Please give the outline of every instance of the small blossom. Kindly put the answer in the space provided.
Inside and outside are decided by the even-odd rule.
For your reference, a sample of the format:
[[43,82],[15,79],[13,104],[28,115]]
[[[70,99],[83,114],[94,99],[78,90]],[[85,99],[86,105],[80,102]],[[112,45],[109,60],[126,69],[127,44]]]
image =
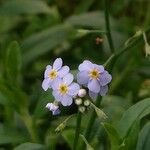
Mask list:
[[82,97],[86,96],[86,90],[84,89],[80,89],[78,93],[79,98],[80,97]]
[[65,75],[69,73],[69,67],[67,66],[62,66],[63,63],[61,58],[58,58],[54,61],[53,66],[49,65],[47,66],[44,74],[44,79],[42,83],[42,88],[46,91],[49,87],[50,89],[52,85],[57,78],[61,78],[65,76]]
[[56,105],[52,103],[48,103],[46,106],[46,108],[50,110],[50,112],[51,110],[53,115],[57,115],[60,114],[59,106]]
[[108,89],[108,88],[107,84],[111,82],[112,78],[112,76],[106,71],[102,65],[100,65],[94,64],[87,60],[85,60],[81,65],[80,63],[78,70],[79,68],[79,73],[77,75],[77,79],[78,83],[88,88],[89,90],[89,94],[91,98],[94,98],[98,95],[96,94],[101,94],[99,95],[103,96],[107,93]]
[[53,91],[52,93],[56,100],[61,102],[63,106],[70,106],[72,104],[73,100],[73,98],[77,95],[80,88],[80,86],[76,83],[73,82],[73,75],[69,73],[69,74],[66,75],[63,79],[59,79],[59,78],[55,81],[53,85],[52,84]]

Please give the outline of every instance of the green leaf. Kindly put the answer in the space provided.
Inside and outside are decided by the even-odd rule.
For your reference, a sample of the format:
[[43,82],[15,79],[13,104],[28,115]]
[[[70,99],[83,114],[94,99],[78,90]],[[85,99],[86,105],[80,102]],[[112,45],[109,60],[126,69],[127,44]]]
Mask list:
[[14,150],[45,150],[46,149],[43,145],[35,143],[24,143],[20,145],[15,148]]
[[44,30],[43,31],[33,35],[24,41],[22,45],[24,52],[23,58],[24,62],[24,64],[28,64],[32,61],[33,61],[40,56],[47,53],[48,52],[53,49],[60,44],[61,44],[72,36],[72,33],[74,33],[74,31],[72,27],[67,25],[60,25]]
[[138,135],[140,128],[140,121],[138,120],[136,121],[135,121],[130,130],[127,136],[126,137],[124,142],[125,144],[124,148],[125,150],[128,149],[130,150],[135,149],[138,137]]
[[[66,22],[74,26],[88,27],[92,28],[101,29],[99,28],[105,29],[105,28],[104,14],[103,13],[99,11],[94,11],[96,12],[90,12],[78,15],[74,15],[70,17],[66,20]],[[112,20],[111,18],[111,23],[113,23]]]
[[14,129],[10,128],[6,128],[4,125],[0,124],[0,145],[6,144],[15,143],[15,144],[23,142],[25,140],[24,136],[19,133]]
[[90,150],[94,150],[94,149],[88,142],[85,137],[81,134],[80,135],[81,137],[85,143],[87,148],[85,149]]
[[140,131],[138,140],[136,150],[149,150],[150,146],[150,122],[149,122],[145,124],[141,131]]
[[136,120],[140,119],[149,114],[150,114],[150,98],[146,98],[148,99],[145,99],[139,102],[132,106],[126,111],[124,113],[121,119],[117,124],[116,128],[118,132],[118,133],[122,139],[125,138],[125,137],[128,133],[130,129],[135,122]]
[[88,11],[88,10],[92,4],[93,4],[94,0],[90,0],[86,1],[86,4],[84,0],[81,0],[81,1],[77,7],[76,6],[75,13],[78,14]]
[[13,1],[11,0],[6,2],[0,7],[0,15],[13,15],[28,14],[46,13],[50,13],[50,9],[46,3],[44,1],[40,0],[13,0]]
[[108,137],[110,141],[111,145],[111,150],[115,150],[119,149],[120,145],[120,138],[116,130],[111,124],[107,123],[102,123],[102,124],[106,131],[108,135]]
[[69,129],[67,130],[66,130],[61,133],[65,141],[67,142],[70,147],[71,148],[72,148],[74,140],[74,130],[73,129]]
[[52,102],[53,100],[54,99],[50,93],[51,92],[42,92],[40,93],[41,95],[36,105],[34,112],[34,117],[36,118],[40,118],[42,117],[46,114],[47,110],[46,112],[47,109],[45,107],[48,102]]
[[14,109],[19,113],[24,113],[24,111],[25,111],[27,107],[27,103],[28,97],[25,92],[20,89],[15,87],[10,87],[13,89],[9,89],[1,80],[0,82],[0,92],[4,98],[8,101],[4,104],[8,105]]
[[10,82],[14,84],[17,80],[18,82],[19,74],[20,76],[21,66],[21,62],[22,64],[21,57],[21,53],[20,48],[17,42],[13,41],[15,42],[10,43],[10,44],[7,50],[6,57],[5,65],[6,73],[7,77]]

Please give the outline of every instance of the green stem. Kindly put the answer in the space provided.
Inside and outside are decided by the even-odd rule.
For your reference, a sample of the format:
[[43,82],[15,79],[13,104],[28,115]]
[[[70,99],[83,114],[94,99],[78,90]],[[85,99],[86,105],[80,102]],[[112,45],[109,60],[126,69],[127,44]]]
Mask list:
[[[96,118],[96,114],[94,110],[93,111],[91,115],[90,119],[87,126],[84,136],[88,142],[89,138],[90,140],[90,134],[94,123]],[[101,102],[101,97],[98,97],[95,104],[96,107],[99,107]],[[80,150],[83,150],[84,148],[85,147],[83,142],[82,141],[80,148]]]
[[74,141],[73,150],[76,150],[78,143],[78,142],[80,131],[81,122],[82,114],[79,112],[78,111],[77,120],[76,128]]
[[109,2],[108,1],[110,0],[104,0],[105,12],[105,19],[106,33],[109,44],[109,46],[111,50],[112,53],[115,51],[113,42],[111,32],[110,26],[109,15]]
[[[139,37],[131,42],[126,46],[124,46],[121,50],[117,50],[114,54],[111,55],[105,63],[104,66],[109,68],[107,69],[110,71],[111,71],[115,63],[120,56],[135,45],[140,39],[143,39],[142,36],[143,38],[143,34],[142,33]],[[148,28],[143,32],[145,33],[150,32],[150,28]]]

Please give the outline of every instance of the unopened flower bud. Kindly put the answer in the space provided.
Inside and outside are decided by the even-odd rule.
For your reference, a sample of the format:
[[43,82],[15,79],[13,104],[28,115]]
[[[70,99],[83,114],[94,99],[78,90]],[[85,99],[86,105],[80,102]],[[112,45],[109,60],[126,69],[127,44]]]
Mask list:
[[77,98],[76,100],[75,98],[75,104],[77,105],[81,105],[82,103],[82,99],[81,98]]
[[82,97],[86,96],[86,92],[87,93],[85,89],[80,89],[78,93],[79,98],[80,97]]
[[80,106],[79,109],[80,112],[83,113],[84,113],[86,108],[84,106]]
[[59,106],[52,103],[48,103],[46,106],[47,109],[50,109],[48,110],[53,112],[52,113],[53,115],[57,115],[60,114]]
[[89,100],[85,100],[84,102],[84,106],[89,106],[90,105],[90,101]]

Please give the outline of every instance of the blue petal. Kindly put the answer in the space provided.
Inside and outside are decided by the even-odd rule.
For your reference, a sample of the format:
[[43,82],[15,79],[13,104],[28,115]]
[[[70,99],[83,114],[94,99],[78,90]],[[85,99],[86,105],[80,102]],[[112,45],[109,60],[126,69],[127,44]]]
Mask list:
[[93,92],[89,90],[89,95],[94,101],[96,99],[98,94]]
[[64,82],[68,85],[70,85],[72,83],[73,79],[74,79],[72,74],[70,73],[68,73],[63,79]]
[[49,77],[49,73],[52,69],[53,68],[49,65],[45,67],[47,68],[46,69],[44,73],[44,78],[48,78]]
[[76,96],[77,95],[79,90],[80,90],[80,86],[76,83],[72,83],[69,87],[68,95],[72,96]]
[[99,82],[101,86],[104,86],[111,82],[112,78],[112,76],[106,71],[105,71],[100,75]]
[[78,73],[77,76],[77,81],[78,83],[83,85],[88,83],[89,79],[88,72],[86,71],[82,71]]
[[59,78],[56,78],[52,83],[51,85],[53,90],[57,90],[59,87],[59,85],[63,83],[63,80]]
[[63,66],[58,72],[58,76],[61,78],[68,74],[70,69],[69,68],[68,66]]
[[105,96],[107,94],[108,90],[108,86],[107,85],[105,86],[101,86],[99,94],[102,96]]
[[86,60],[81,64],[79,65],[78,69],[81,71],[89,71],[93,66],[93,65],[90,61]]
[[42,87],[45,91],[49,88],[51,88],[51,79],[50,81],[47,77],[47,79],[44,79],[42,83]]
[[59,70],[62,66],[63,63],[61,58],[57,58],[54,62],[53,65],[53,69]]
[[100,89],[100,87],[99,82],[95,79],[91,80],[90,80],[88,84],[88,86],[89,90],[95,93],[99,93]]
[[60,101],[61,101],[63,97],[57,92],[59,91],[53,91],[52,94],[54,96],[55,100]]
[[70,106],[71,105],[73,101],[72,97],[68,95],[64,95],[62,100],[61,101],[62,105],[65,106]]
[[60,114],[61,111],[58,109],[54,111],[53,110],[53,115],[57,115]]
[[101,65],[94,64],[94,68],[96,68],[100,73],[104,72],[104,67]]

